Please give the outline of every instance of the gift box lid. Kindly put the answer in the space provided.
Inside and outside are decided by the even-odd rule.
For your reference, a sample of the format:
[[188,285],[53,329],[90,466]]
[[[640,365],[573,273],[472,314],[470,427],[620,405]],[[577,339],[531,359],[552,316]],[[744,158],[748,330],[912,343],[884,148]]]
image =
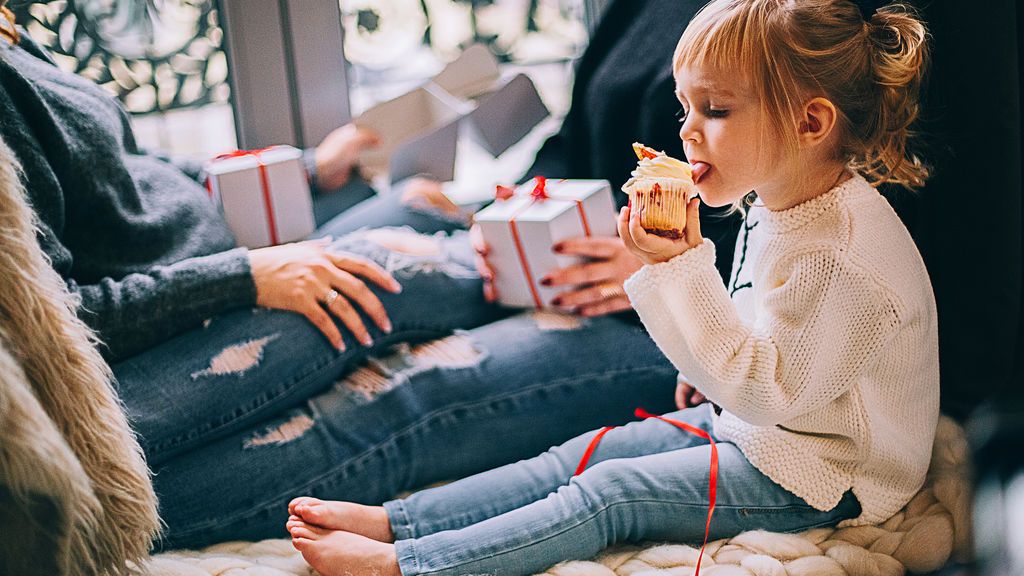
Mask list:
[[251,154],[245,154],[239,153],[222,158],[216,158],[210,161],[205,168],[207,174],[212,176],[258,167],[261,162],[265,165],[271,165],[289,161],[300,160],[302,156],[302,151],[292,146],[283,145],[269,148],[258,152],[258,159],[255,153]]

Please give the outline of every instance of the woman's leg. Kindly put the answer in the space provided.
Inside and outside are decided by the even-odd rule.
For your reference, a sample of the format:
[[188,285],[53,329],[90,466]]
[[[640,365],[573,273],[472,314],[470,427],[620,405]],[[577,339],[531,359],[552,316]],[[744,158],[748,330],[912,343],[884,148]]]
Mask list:
[[454,219],[431,209],[409,206],[402,202],[400,193],[392,192],[375,195],[345,210],[319,227],[315,236],[342,236],[363,229],[406,226],[422,233],[449,232],[466,228],[466,222]]
[[[597,464],[542,500],[458,530],[451,530],[395,542],[395,553],[402,572],[405,576],[479,574],[530,575],[566,559],[588,559],[612,544],[653,540],[683,542],[699,545],[703,539],[708,505],[708,477],[710,446],[705,445],[638,457],[608,460]],[[710,540],[729,537],[746,530],[798,531],[839,522],[860,513],[856,499],[849,492],[835,509],[825,512],[815,510],[798,497],[783,489],[753,467],[734,444],[718,443],[719,477],[715,514],[711,523]],[[661,425],[663,434],[686,434],[664,423],[650,421],[649,425]],[[344,565],[346,551],[333,549],[335,565]],[[305,554],[316,546],[315,540],[302,550]],[[363,561],[348,555],[346,559],[356,565]],[[317,558],[327,558],[320,549]]]
[[472,254],[464,235],[427,237],[403,230],[403,251],[387,249],[381,244],[388,231],[373,231],[337,239],[331,248],[363,254],[387,268],[404,287],[400,295],[375,290],[390,315],[395,331],[385,335],[364,317],[376,345],[365,349],[343,328],[347,350],[339,353],[304,317],[288,312],[264,309],[237,310],[212,318],[205,326],[169,340],[163,344],[113,366],[119,393],[152,467],[169,458],[266,419],[304,401],[328,387],[344,373],[363,362],[368,354],[380,353],[396,342],[440,337],[457,328],[472,327],[508,314],[483,301],[481,283],[472,265]]
[[162,503],[167,547],[197,546],[227,539],[254,539],[284,535],[288,501],[299,495],[377,505],[403,491],[443,480],[451,480],[528,457],[595,427],[629,421],[636,405],[658,412],[671,409],[676,372],[639,325],[608,317],[587,320],[528,312],[420,346],[401,346],[392,353],[372,358],[366,365],[294,410],[249,431],[228,437],[169,461],[156,470],[155,484]]

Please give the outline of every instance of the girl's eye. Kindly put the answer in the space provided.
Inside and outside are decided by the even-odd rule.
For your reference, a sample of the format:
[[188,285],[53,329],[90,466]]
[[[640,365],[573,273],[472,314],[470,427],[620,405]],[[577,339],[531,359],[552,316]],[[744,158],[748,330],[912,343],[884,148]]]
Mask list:
[[685,122],[687,115],[687,111],[683,108],[681,107],[676,113],[675,115],[679,122],[680,123],[681,123]]
[[724,118],[728,116],[729,110],[727,109],[716,109],[708,107],[704,111],[705,116],[709,118]]

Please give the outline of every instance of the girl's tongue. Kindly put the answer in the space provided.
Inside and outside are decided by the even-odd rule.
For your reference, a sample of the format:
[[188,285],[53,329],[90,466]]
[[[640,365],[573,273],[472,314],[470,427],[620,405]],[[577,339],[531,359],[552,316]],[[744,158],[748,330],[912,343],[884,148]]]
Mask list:
[[694,184],[698,184],[702,179],[711,169],[711,165],[704,162],[694,162],[691,166],[692,177]]

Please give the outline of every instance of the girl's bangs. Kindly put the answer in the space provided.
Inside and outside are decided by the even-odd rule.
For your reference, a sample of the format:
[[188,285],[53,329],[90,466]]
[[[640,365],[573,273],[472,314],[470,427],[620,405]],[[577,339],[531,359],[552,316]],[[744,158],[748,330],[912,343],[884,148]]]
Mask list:
[[716,2],[704,7],[694,18],[684,32],[677,45],[673,60],[673,72],[678,73],[680,69],[688,67],[698,67],[726,71],[735,71],[744,75],[761,67],[760,59],[756,57],[756,46],[760,45],[751,26],[755,11],[750,9],[749,3],[744,3],[743,9],[739,9],[740,2]]

